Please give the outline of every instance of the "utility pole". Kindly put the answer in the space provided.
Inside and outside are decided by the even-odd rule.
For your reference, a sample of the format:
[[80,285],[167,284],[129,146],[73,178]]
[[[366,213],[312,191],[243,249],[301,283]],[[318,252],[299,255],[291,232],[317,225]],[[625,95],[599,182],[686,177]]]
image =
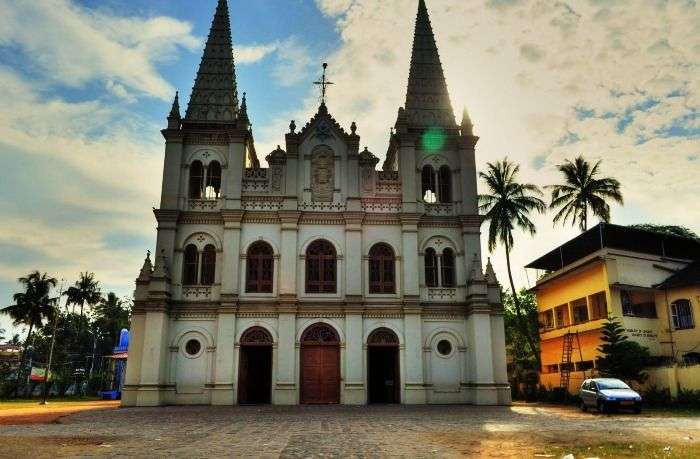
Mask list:
[[52,362],[53,355],[56,337],[58,320],[60,313],[60,299],[62,295],[65,280],[61,278],[61,285],[60,285],[58,298],[56,300],[56,306],[54,314],[53,328],[50,349],[49,357],[46,370],[44,381],[43,395],[43,399],[41,403],[43,405],[47,405],[48,391],[49,386],[48,383]]

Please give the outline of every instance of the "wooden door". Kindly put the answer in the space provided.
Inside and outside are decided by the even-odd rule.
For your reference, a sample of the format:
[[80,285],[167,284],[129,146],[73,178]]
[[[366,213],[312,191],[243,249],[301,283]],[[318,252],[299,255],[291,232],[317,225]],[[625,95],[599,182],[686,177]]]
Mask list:
[[301,403],[308,404],[334,404],[339,403],[340,368],[339,345],[307,345],[302,347],[301,358]]

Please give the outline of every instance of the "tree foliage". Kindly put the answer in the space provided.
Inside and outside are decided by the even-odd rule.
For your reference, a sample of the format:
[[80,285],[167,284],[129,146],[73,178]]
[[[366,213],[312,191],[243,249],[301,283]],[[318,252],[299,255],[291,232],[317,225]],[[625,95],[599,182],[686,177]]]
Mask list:
[[668,225],[650,224],[639,224],[629,225],[629,227],[653,232],[666,235],[677,236],[693,239],[700,239],[700,237],[693,231],[686,227],[674,225]]
[[506,343],[515,362],[526,368],[537,368],[535,359],[532,358],[533,354],[539,355],[539,329],[537,304],[535,295],[526,289],[521,289],[517,296],[523,313],[525,317],[530,336],[536,337],[535,342],[536,347],[534,351],[529,348],[528,337],[524,335],[519,325],[513,296],[511,292],[505,292],[503,296],[504,312],[504,320]]
[[[487,194],[479,195],[479,209],[484,215],[485,221],[489,222],[488,241],[489,250],[493,251],[499,243],[503,245],[505,250],[507,269],[512,293],[516,291],[511,270],[510,252],[514,244],[513,231],[517,228],[532,235],[536,234],[536,227],[529,217],[532,212],[542,212],[547,208],[541,197],[543,192],[534,184],[523,184],[518,181],[519,166],[506,158],[499,162],[487,164],[487,171],[479,174],[487,186]],[[513,299],[514,308],[522,335],[527,341],[529,350],[533,358],[539,361],[539,353],[536,353],[535,335],[529,329],[526,317],[519,302],[518,294]]]
[[642,370],[649,363],[650,354],[647,348],[634,341],[630,341],[625,334],[622,326],[618,319],[610,316],[603,325],[601,343],[597,350],[601,355],[597,360],[597,367],[602,376],[613,377],[628,381],[643,382],[647,376]]
[[80,273],[79,279],[75,282],[74,286],[69,287],[64,293],[67,298],[66,306],[71,305],[76,305],[80,307],[80,315],[82,316],[84,312],[84,307],[86,304],[91,307],[99,303],[102,298],[101,292],[99,288],[99,283],[95,278],[95,274],[93,273],[83,272],[85,273]]
[[564,177],[564,184],[551,185],[547,187],[551,192],[550,209],[559,209],[552,220],[555,224],[561,221],[564,225],[570,219],[572,225],[578,224],[581,231],[586,231],[588,227],[589,215],[589,210],[603,222],[610,222],[610,207],[607,200],[615,201],[620,204],[624,203],[619,180],[611,177],[600,177],[600,167],[601,161],[596,162],[593,166],[580,155],[573,162],[569,160],[557,167]]

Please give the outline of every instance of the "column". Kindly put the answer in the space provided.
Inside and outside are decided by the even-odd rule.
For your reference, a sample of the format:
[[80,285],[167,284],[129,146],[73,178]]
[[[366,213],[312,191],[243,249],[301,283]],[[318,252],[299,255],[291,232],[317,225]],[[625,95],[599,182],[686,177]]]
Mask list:
[[239,284],[241,259],[240,254],[241,222],[243,215],[243,211],[239,210],[222,210],[222,216],[224,220],[223,251],[223,261],[221,269],[221,285],[222,300],[231,301],[231,298],[237,298],[239,294],[240,290]]
[[301,213],[294,211],[280,211],[281,227],[281,237],[280,274],[279,287],[280,297],[296,298],[297,284],[297,280],[296,276],[298,256],[298,220]]
[[297,404],[299,399],[297,379],[297,361],[296,357],[298,350],[296,340],[296,315],[294,308],[281,306],[278,318],[278,337],[279,341],[275,350],[277,354],[276,359],[273,363],[276,367],[276,383],[273,392],[272,403],[278,405],[292,405]]
[[167,338],[168,320],[167,313],[163,310],[152,310],[146,312],[144,330],[149,331],[143,335],[143,350],[140,368],[141,372],[137,398],[137,406],[155,406],[163,404],[162,394],[160,390],[162,385],[166,384],[167,354]]
[[228,164],[227,168],[222,171],[222,195],[225,200],[224,209],[241,209],[242,205],[241,200],[242,191],[243,175],[246,165],[245,159],[246,153],[246,145],[248,133],[246,132],[235,134],[231,134],[230,143],[227,150],[227,158]]
[[402,375],[404,383],[405,395],[403,403],[408,404],[426,404],[426,395],[424,385],[423,360],[424,355],[423,351],[422,324],[420,312],[420,308],[417,304],[411,307],[404,307],[404,334],[405,346],[403,355],[399,357],[403,359],[405,370],[405,376]]
[[179,130],[165,130],[163,133],[166,139],[161,198],[160,209],[178,209],[178,199],[180,195],[180,177],[182,169],[182,154],[183,150],[182,137]]
[[417,201],[418,193],[416,187],[417,178],[416,165],[416,156],[414,140],[407,134],[400,134],[399,139],[400,144],[398,152],[399,158],[399,175],[402,186],[402,192],[403,212],[410,213],[417,212]]
[[362,280],[364,276],[362,261],[363,250],[362,249],[362,225],[363,213],[359,212],[346,212],[344,215],[346,225],[345,230],[346,243],[345,246],[345,275],[346,297],[350,300],[356,298],[360,299],[363,294],[362,285]]
[[212,405],[231,405],[235,404],[235,389],[236,385],[234,379],[234,348],[235,342],[236,320],[235,306],[227,305],[219,308],[217,329],[214,380],[214,386],[211,401]]
[[493,405],[498,403],[498,395],[496,387],[494,383],[494,360],[492,340],[492,331],[489,307],[472,312],[469,322],[471,329],[470,333],[473,339],[471,358],[474,359],[474,369],[475,373],[472,377],[472,384],[475,390],[473,400],[476,405]]
[[465,215],[478,215],[477,171],[475,161],[475,147],[479,138],[475,136],[466,135],[459,138],[460,176],[460,183],[462,207],[460,214]]
[[401,271],[403,276],[402,281],[402,289],[404,298],[412,298],[417,300],[420,294],[419,285],[419,264],[418,254],[419,250],[418,245],[418,226],[419,214],[401,214],[402,228],[402,267]]
[[502,313],[492,313],[490,318],[491,324],[492,356],[493,354],[493,373],[494,381],[498,387],[498,404],[511,404],[511,393],[507,375],[507,363],[504,323]]
[[367,403],[367,396],[365,382],[365,374],[366,362],[365,358],[366,352],[366,347],[363,341],[363,329],[362,306],[360,305],[346,307],[345,332],[346,337],[345,350],[345,390],[343,403],[350,405],[361,405]]

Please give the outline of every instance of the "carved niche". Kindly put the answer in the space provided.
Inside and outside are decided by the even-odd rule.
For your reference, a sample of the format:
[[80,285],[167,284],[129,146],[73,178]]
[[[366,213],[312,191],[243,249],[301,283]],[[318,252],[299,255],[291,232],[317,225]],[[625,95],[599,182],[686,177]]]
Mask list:
[[334,152],[328,147],[323,146],[318,148],[312,155],[311,162],[311,180],[312,200],[320,202],[333,202],[334,180]]

